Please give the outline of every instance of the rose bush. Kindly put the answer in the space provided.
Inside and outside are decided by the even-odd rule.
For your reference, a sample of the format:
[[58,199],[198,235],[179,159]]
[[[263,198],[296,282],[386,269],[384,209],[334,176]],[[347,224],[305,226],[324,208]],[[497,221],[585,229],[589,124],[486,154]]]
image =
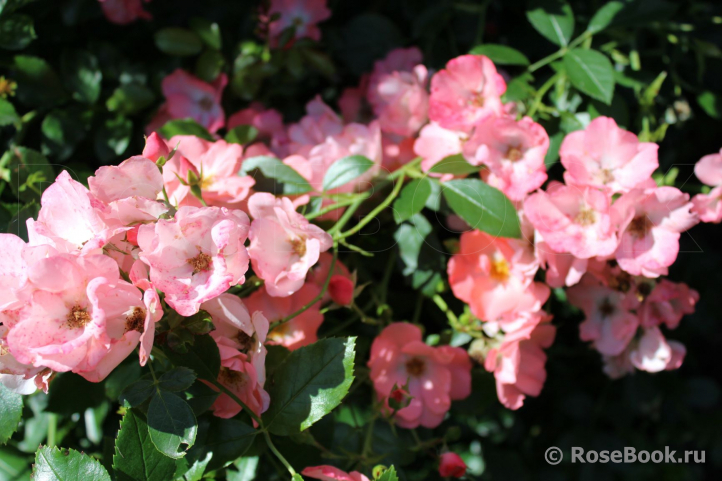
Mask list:
[[[0,478],[164,481],[309,479],[359,481],[461,479],[647,479],[701,479],[722,467],[719,411],[722,385],[716,365],[719,314],[722,153],[720,149],[722,12],[714,2],[522,0],[362,4],[306,0],[196,3],[130,0],[0,1],[0,131],[1,135],[0,340]],[[655,450],[666,446],[707,452],[706,463],[666,469],[663,465],[546,465],[543,456],[548,447]]]

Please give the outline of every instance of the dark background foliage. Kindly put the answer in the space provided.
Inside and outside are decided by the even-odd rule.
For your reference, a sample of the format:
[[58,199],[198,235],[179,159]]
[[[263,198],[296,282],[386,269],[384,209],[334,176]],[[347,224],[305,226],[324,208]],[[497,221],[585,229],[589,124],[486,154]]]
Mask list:
[[[343,88],[352,85],[393,47],[419,46],[429,69],[439,69],[450,59],[486,42],[515,47],[534,63],[559,49],[533,29],[525,15],[534,3],[521,0],[447,1],[430,0],[328,1],[334,16],[322,24],[321,43],[299,42],[290,49],[269,51],[257,34],[257,2],[232,0],[180,1],[154,0],[146,6],[154,19],[120,27],[106,21],[96,0],[0,1],[0,74],[18,83],[16,95],[6,98],[15,108],[9,114],[4,105],[0,138],[3,148],[0,222],[10,232],[23,234],[24,219],[36,214],[41,190],[64,168],[82,180],[102,165],[116,163],[142,150],[144,128],[162,100],[160,80],[178,66],[210,81],[222,70],[231,77],[222,102],[228,115],[256,100],[280,110],[289,122],[301,117],[305,103],[318,93],[333,106]],[[722,380],[719,357],[722,347],[722,255],[720,226],[701,224],[682,236],[681,253],[668,277],[696,288],[702,294],[695,313],[685,318],[672,337],[687,345],[688,355],[680,370],[652,375],[640,372],[615,381],[602,374],[601,358],[577,339],[581,315],[564,303],[563,293],[555,293],[550,306],[559,335],[549,354],[547,381],[540,398],[530,399],[515,413],[498,404],[492,375],[475,367],[473,396],[452,406],[451,418],[435,431],[419,429],[421,441],[445,435],[450,447],[464,455],[473,478],[492,480],[716,480],[722,471]],[[694,195],[701,188],[691,172],[697,159],[722,148],[722,5],[716,1],[631,0],[609,28],[591,38],[591,46],[613,59],[619,73],[611,106],[589,98],[562,81],[542,98],[547,108],[537,115],[552,137],[581,128],[584,116],[609,115],[629,129],[660,142],[660,172],[678,172],[669,182]],[[24,424],[9,445],[0,447],[0,480],[29,478],[29,464],[39,443],[55,443],[100,455],[107,466],[119,420],[117,398],[123,386],[141,373],[130,361],[99,386],[62,374],[48,397],[38,394],[26,400]],[[393,247],[394,223],[389,221],[378,235],[361,236],[360,247],[379,252],[373,262],[346,254],[341,258],[364,279],[382,280],[366,289],[359,302],[369,317],[385,320],[421,319],[429,335],[452,336],[444,316],[429,299],[410,287],[416,281],[403,275],[411,248],[403,241]],[[343,406],[304,434],[277,444],[294,466],[328,463],[314,442],[337,454],[362,451],[372,392],[362,363],[357,366],[358,380]],[[631,446],[640,449],[705,450],[705,465],[545,464],[544,453],[549,446],[610,450]],[[416,443],[410,433],[377,423],[370,444],[380,463],[397,465],[404,480],[436,479],[435,458],[439,446],[412,452]],[[195,16],[219,24],[222,48],[199,45],[186,56],[170,55],[156,47],[155,34],[168,26],[190,29]],[[413,222],[432,225],[438,248],[411,256],[431,281],[415,284],[433,292],[447,258],[442,244],[454,238],[432,214]],[[552,64],[526,75],[527,66],[501,65],[510,82],[510,94],[527,110],[541,87],[555,72]],[[341,310],[328,312],[321,334],[359,335],[357,361],[364,362],[377,327],[353,321],[356,315]],[[237,465],[242,470],[262,454],[255,480],[277,479],[280,472],[258,442]],[[573,0],[576,38],[605,1]],[[549,177],[562,177],[552,152]],[[447,292],[442,295],[458,313],[462,308]],[[9,17],[24,28],[8,33]],[[660,87],[652,85],[662,71],[667,73]]]

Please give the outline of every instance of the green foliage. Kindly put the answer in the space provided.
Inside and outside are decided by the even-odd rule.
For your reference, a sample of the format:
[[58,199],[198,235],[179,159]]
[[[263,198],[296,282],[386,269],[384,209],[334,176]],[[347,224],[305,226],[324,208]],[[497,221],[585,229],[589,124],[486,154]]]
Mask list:
[[312,190],[311,186],[306,179],[305,179],[292,168],[283,163],[275,157],[263,156],[246,159],[239,174],[242,175],[252,175],[251,172],[257,169],[265,178],[275,180],[282,184],[282,192],[285,194],[300,194],[308,192]]
[[45,447],[41,447],[36,454],[35,464],[33,470],[33,479],[36,481],[76,481],[80,480],[107,481],[111,481],[111,477],[103,466],[96,460],[86,455],[71,449],[67,450],[62,450],[57,448]]
[[339,405],[348,392],[354,377],[355,338],[328,338],[293,351],[274,372],[273,381],[269,394],[274,401],[267,412],[263,416],[264,423],[271,433],[279,435],[295,434],[308,428]]
[[521,52],[515,49],[505,45],[493,44],[485,44],[472,48],[469,53],[477,55],[484,55],[491,59],[496,65],[517,65],[526,66],[530,63],[527,57]]
[[195,442],[197,431],[197,422],[192,410],[188,404],[176,394],[158,389],[152,397],[148,410],[148,427],[151,441],[159,451],[172,458],[178,458],[185,455],[184,451],[178,451],[181,444],[185,444],[189,449]]
[[322,186],[324,191],[329,191],[346,184],[361,176],[374,166],[373,161],[361,155],[353,155],[336,160],[328,169],[325,173]]
[[566,71],[573,86],[595,99],[600,100],[610,105],[613,97],[615,84],[612,64],[607,57],[596,51],[592,50],[574,49],[566,54],[564,58],[564,66]]
[[242,145],[249,144],[255,140],[258,134],[258,130],[254,127],[249,125],[239,125],[228,132],[225,137],[225,140],[230,143],[236,143]]
[[529,8],[527,11],[527,18],[534,28],[543,36],[552,42],[560,46],[564,46],[568,45],[572,37],[574,30],[575,20],[574,15],[570,6],[566,1],[560,0],[534,0],[529,3]]
[[176,468],[176,464],[174,460],[162,454],[153,444],[150,437],[147,422],[130,409],[123,417],[115,446],[115,451],[113,457],[113,467],[121,481],[166,481],[171,478]]
[[202,48],[201,38],[195,33],[186,29],[174,27],[168,27],[158,31],[155,35],[155,43],[159,50],[170,55],[179,56],[191,56],[199,53]]
[[506,196],[498,190],[477,179],[456,179],[443,183],[442,190],[444,197],[453,211],[468,223],[472,228],[482,230],[494,236],[509,237],[517,238],[521,236],[519,220],[514,207]]
[[394,212],[394,218],[396,223],[400,223],[410,218],[421,211],[424,207],[429,197],[432,193],[432,182],[428,179],[425,178],[421,179],[415,179],[406,185],[402,190],[399,196],[394,202],[393,206]]
[[192,119],[179,119],[175,120],[170,120],[157,131],[164,137],[169,139],[177,135],[192,135],[210,141],[214,141],[213,137],[207,130]]
[[462,154],[455,154],[443,158],[429,169],[429,173],[461,175],[466,174],[476,173],[481,169],[477,166],[471,165]]
[[22,396],[8,390],[4,385],[0,384],[0,412],[2,412],[2,416],[0,416],[0,444],[5,444],[16,430],[21,419],[23,406]]

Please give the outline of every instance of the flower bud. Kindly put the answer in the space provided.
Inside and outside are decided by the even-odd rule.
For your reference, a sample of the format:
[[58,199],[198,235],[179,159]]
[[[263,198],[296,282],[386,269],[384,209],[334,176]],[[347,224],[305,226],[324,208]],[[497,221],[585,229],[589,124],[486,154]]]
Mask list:
[[333,301],[340,305],[347,306],[352,304],[354,293],[354,283],[349,279],[340,275],[335,275],[331,277],[328,288],[328,291]]
[[466,472],[467,467],[463,459],[458,454],[451,452],[446,452],[440,456],[439,473],[442,477],[446,477],[461,478]]

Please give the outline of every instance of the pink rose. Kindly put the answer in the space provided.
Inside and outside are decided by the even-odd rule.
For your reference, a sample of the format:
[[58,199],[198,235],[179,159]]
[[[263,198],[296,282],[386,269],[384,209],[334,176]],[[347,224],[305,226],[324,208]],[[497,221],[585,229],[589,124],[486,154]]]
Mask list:
[[466,352],[462,349],[449,346],[432,347],[422,343],[421,329],[409,323],[399,322],[388,326],[374,339],[368,364],[372,381],[379,399],[387,400],[395,386],[402,386],[408,384],[408,390],[412,398],[409,405],[393,413],[399,426],[405,428],[414,428],[420,425],[429,428],[437,427],[442,421],[451,404],[451,400],[465,399],[471,393],[471,362]]
[[[307,282],[297,293],[287,297],[272,297],[263,289],[259,289],[243,300],[245,304],[251,312],[259,311],[267,318],[270,323],[277,322],[294,313],[313,300],[320,293],[320,288]],[[317,341],[317,331],[324,319],[320,311],[321,300],[302,313],[272,330],[268,335],[267,345],[281,345],[291,350],[311,344]]]
[[253,219],[250,230],[249,237],[251,242],[248,251],[254,270],[259,277],[264,279],[266,289],[271,296],[282,297],[291,295],[303,286],[307,272],[318,260],[320,253],[329,249],[333,242],[331,236],[319,227],[309,223],[305,217],[296,212],[292,202],[286,197],[278,199],[267,193],[255,193],[249,200],[249,210]]
[[639,141],[636,135],[618,127],[614,119],[606,117],[598,117],[591,122],[585,130],[570,133],[564,139],[559,152],[561,163],[566,169],[564,176],[566,183],[601,188],[613,193],[627,192],[649,179],[659,164],[657,156],[658,144]]
[[181,207],[172,220],[160,219],[155,225],[143,225],[139,230],[137,238],[141,251],[138,257],[150,267],[150,278],[154,286],[165,293],[165,301],[183,316],[189,316],[198,312],[201,304],[218,296],[234,285],[244,282],[248,264],[248,254],[244,245],[250,225],[247,215],[243,211],[216,207]]
[[[464,132],[455,130],[450,130],[442,127],[437,123],[433,121],[422,128],[414,144],[414,152],[423,159],[421,165],[422,169],[427,172],[437,163],[446,157],[462,153],[463,144],[468,140],[468,134]],[[447,180],[453,177],[451,174],[444,174],[441,179]],[[439,174],[430,174],[436,176],[440,176]]]
[[273,47],[279,47],[278,42],[283,31],[290,27],[294,28],[294,39],[306,38],[310,38],[316,41],[320,40],[321,36],[321,32],[317,24],[331,17],[331,12],[326,5],[326,0],[271,0],[268,15],[269,18],[275,15],[279,15],[278,19],[271,22],[268,27],[268,31],[270,42]]
[[642,326],[647,327],[658,326],[664,324],[670,329],[675,329],[678,325],[684,315],[694,313],[695,305],[699,299],[699,293],[682,283],[677,284],[665,279],[661,279],[644,301],[639,312]]
[[[116,24],[123,25],[131,23],[140,18],[146,20],[152,20],[152,15],[144,9],[142,0],[99,0],[105,17],[111,22]],[[151,0],[144,0],[146,3]]]
[[698,216],[691,211],[693,207],[688,195],[673,187],[652,187],[645,189],[636,189],[621,196],[614,204],[612,209],[617,223],[620,227],[620,242],[615,254],[617,261],[622,269],[633,275],[642,275],[652,278],[667,274],[667,268],[676,260],[679,250],[680,233],[694,226],[698,221]]
[[570,253],[582,259],[613,254],[618,244],[615,229],[610,216],[610,199],[606,194],[598,190],[586,187],[568,186],[552,181],[546,191],[540,191],[529,196],[524,202],[524,210],[525,214],[546,243],[554,251],[560,253]]
[[323,481],[369,481],[369,478],[362,474],[356,471],[352,471],[351,473],[347,473],[335,467],[326,465],[311,467],[306,468],[300,473],[305,476]]
[[500,96],[506,91],[506,84],[502,76],[498,74],[495,66],[489,58],[481,55],[463,55],[449,61],[446,65],[446,69],[442,69],[433,76],[431,82],[431,92],[429,102],[429,115],[430,119],[446,129],[468,131],[477,123],[490,115],[503,113]]
[[502,191],[512,200],[518,201],[524,199],[526,195],[540,187],[547,179],[546,169],[544,161],[549,145],[549,138],[543,127],[527,116],[518,122],[511,117],[500,117],[492,116],[477,125],[470,139],[464,146],[464,152],[473,165],[485,165],[490,170],[486,182]]
[[146,129],[148,134],[161,127],[169,120],[191,118],[210,132],[214,133],[225,125],[225,115],[220,103],[223,91],[228,81],[226,74],[222,73],[212,84],[207,83],[181,69],[177,69],[162,80],[162,90],[166,100],[157,113],[156,117]]
[[163,169],[163,178],[170,201],[177,206],[201,206],[200,200],[191,194],[190,187],[181,183],[179,179],[187,180],[189,172],[196,178],[204,200],[210,206],[237,208],[243,206],[255,181],[251,176],[238,176],[243,157],[243,148],[238,144],[230,144],[222,140],[211,142],[192,136],[175,136],[166,143],[169,148],[178,148],[172,159],[166,163]]
[[447,452],[440,455],[439,460],[439,476],[446,477],[461,478],[466,474],[467,466],[461,457],[457,454],[453,452]]
[[699,160],[695,166],[695,174],[699,180],[705,184],[714,187],[708,194],[698,194],[692,200],[694,206],[693,211],[698,214],[701,221],[713,223],[719,223],[722,219],[722,149],[719,154],[714,154],[708,155]]

